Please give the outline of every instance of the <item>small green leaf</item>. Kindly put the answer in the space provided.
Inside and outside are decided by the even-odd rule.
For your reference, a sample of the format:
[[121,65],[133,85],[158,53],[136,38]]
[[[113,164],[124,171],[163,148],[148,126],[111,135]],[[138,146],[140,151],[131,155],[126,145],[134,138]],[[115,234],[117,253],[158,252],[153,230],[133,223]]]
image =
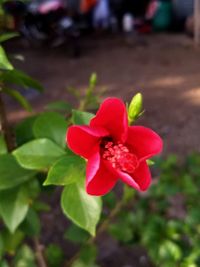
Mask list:
[[2,261],[0,261],[0,267],[9,267],[8,263],[4,260]]
[[[40,83],[29,76],[23,72],[15,69],[9,71],[5,71],[4,73],[2,73],[1,77],[4,83],[18,85],[26,89],[34,89],[40,91],[40,92],[43,91],[43,88]],[[1,63],[1,59],[0,61]]]
[[96,231],[96,226],[100,218],[100,217],[102,206],[101,198],[88,195],[85,190],[83,183],[80,180],[80,183],[74,183],[67,186],[65,188],[63,191],[61,201],[61,206],[64,213],[68,218],[72,220],[75,224],[89,232],[90,234],[94,236]]
[[1,261],[4,251],[4,245],[2,236],[0,234],[0,261]]
[[89,238],[89,233],[84,230],[80,228],[74,224],[71,224],[65,233],[64,238],[65,236],[65,239],[72,241],[74,243],[78,244],[82,244],[86,242]]
[[20,35],[18,33],[14,32],[7,32],[9,33],[5,33],[1,35],[0,36],[0,43],[4,42],[15,37],[18,37]]
[[58,111],[62,111],[66,113],[70,113],[72,109],[72,107],[70,103],[63,101],[57,101],[55,102],[49,103],[46,107],[46,109],[51,110]]
[[17,267],[37,267],[35,260],[35,255],[31,248],[26,245],[23,245],[17,253],[14,260],[14,266]]
[[2,235],[4,246],[4,250],[11,255],[15,255],[14,254],[16,250],[23,240],[24,238],[24,233],[17,229],[13,234],[9,232],[5,227],[2,233]]
[[3,92],[15,99],[24,109],[30,112],[32,111],[32,108],[30,104],[22,94],[16,90],[11,89],[7,88],[4,87],[3,90]]
[[0,69],[5,70],[13,70],[13,66],[12,65],[9,61],[5,52],[5,51],[1,45],[0,46]]
[[55,163],[50,169],[48,173],[47,179],[45,180],[44,185],[48,185],[52,184],[57,185],[67,185],[75,182],[79,180],[83,175],[85,171],[85,162],[82,158],[75,155],[71,156],[67,156],[63,157],[56,162]]
[[31,208],[30,208],[25,219],[21,225],[20,224],[20,229],[27,235],[32,237],[33,236],[39,236],[41,229],[40,219],[36,211]]
[[13,151],[13,155],[14,155],[21,166],[28,169],[33,169],[39,170],[49,168],[51,164],[53,164],[57,159],[65,154],[65,151],[62,149],[57,145],[50,140],[48,139],[42,138],[44,139],[37,139],[29,142],[23,145],[17,149]]
[[0,155],[6,154],[8,152],[7,149],[6,143],[4,138],[3,135],[0,134]]
[[0,213],[3,220],[5,224],[8,228],[11,233],[15,233],[14,232],[19,225],[24,219],[28,211],[29,203],[29,198],[25,187],[19,187],[21,188],[16,188],[8,190],[2,191],[0,191]]
[[50,244],[50,246],[49,244],[45,251],[45,256],[46,256],[49,267],[54,267],[63,266],[63,264],[62,264],[64,260],[64,254],[62,250],[58,245],[54,244]]
[[87,112],[80,111],[76,110],[72,110],[72,123],[76,125],[88,125],[90,121],[94,116],[94,114]]
[[16,139],[18,147],[19,146],[35,138],[34,136],[33,129],[33,125],[37,117],[38,116],[31,116],[22,121],[21,123],[17,124],[15,131]]
[[24,169],[18,164],[16,160],[13,156],[9,154],[4,154],[6,155],[0,155],[0,190],[8,189],[14,187],[31,179],[35,174],[35,172]]
[[83,247],[82,248],[80,251],[80,257],[79,259],[85,264],[87,265],[85,266],[94,266],[97,255],[97,250],[94,244],[90,245],[87,245]]
[[66,144],[65,145],[66,141],[65,142],[66,137],[67,123],[64,117],[61,115],[55,112],[46,112],[38,116],[38,117],[34,123],[33,127],[33,131],[36,138],[47,138],[53,141],[62,147],[65,148]]
[[169,240],[165,240],[161,245],[160,243],[159,252],[159,257],[161,258],[162,262],[163,260],[167,261],[172,261],[174,262],[180,260],[182,256],[182,252],[180,248],[176,243]]
[[124,186],[124,190],[123,199],[125,203],[127,203],[134,198],[135,194],[135,190],[133,190],[133,188],[128,186],[128,185],[125,184]]

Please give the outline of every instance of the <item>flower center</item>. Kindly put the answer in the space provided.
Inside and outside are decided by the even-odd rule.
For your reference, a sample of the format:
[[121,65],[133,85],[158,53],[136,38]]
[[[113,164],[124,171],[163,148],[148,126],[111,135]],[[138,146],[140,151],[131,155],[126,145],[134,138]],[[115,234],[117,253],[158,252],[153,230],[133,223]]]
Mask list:
[[131,152],[128,147],[118,142],[117,144],[112,141],[104,139],[103,139],[101,144],[102,152],[102,156],[103,158],[111,163],[112,167],[118,170],[129,173],[133,173],[137,167],[138,165],[138,161],[136,156],[132,153]]

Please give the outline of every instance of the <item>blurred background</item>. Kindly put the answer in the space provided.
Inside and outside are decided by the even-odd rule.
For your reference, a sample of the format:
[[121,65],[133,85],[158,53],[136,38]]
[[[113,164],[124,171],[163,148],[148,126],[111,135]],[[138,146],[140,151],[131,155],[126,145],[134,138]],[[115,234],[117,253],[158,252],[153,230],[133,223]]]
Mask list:
[[[138,267],[142,266],[175,267],[200,267],[200,218],[199,214],[200,158],[200,143],[199,139],[200,127],[200,74],[199,24],[200,10],[198,1],[190,0],[49,0],[25,1],[4,0],[0,6],[0,29],[1,33],[18,32],[17,36],[7,41],[3,44],[13,65],[38,80],[46,90],[41,94],[34,90],[18,90],[29,100],[33,107],[33,114],[43,111],[50,102],[65,101],[76,107],[79,103],[73,93],[73,88],[84,94],[88,86],[88,81],[92,73],[97,73],[96,93],[102,91],[101,99],[110,96],[120,97],[125,101],[130,101],[133,95],[139,92],[143,93],[145,114],[136,122],[157,131],[164,140],[164,150],[161,158],[157,159],[153,171],[157,185],[153,185],[148,195],[134,196],[135,204],[119,214],[109,231],[98,239],[98,257],[91,249],[91,263],[80,264],[73,267],[95,266],[94,261],[103,267]],[[55,261],[48,264],[55,267],[62,266],[62,256],[70,257],[80,244],[84,243],[88,237],[76,227],[69,230],[67,235],[72,239],[65,241],[66,223],[57,204],[61,193],[57,191],[53,197],[46,195],[45,197],[54,211],[41,214],[42,225],[45,229],[42,241],[48,248],[47,257],[55,252]],[[13,100],[5,97],[8,114],[9,123],[13,125],[30,115]],[[113,207],[118,198],[111,194],[104,200],[109,209]]]

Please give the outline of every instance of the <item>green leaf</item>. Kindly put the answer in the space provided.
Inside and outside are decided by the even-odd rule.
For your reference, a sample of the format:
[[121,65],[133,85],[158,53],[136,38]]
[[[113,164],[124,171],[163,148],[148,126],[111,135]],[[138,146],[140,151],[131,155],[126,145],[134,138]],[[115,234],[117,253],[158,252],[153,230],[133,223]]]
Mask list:
[[21,166],[28,169],[33,169],[39,170],[49,168],[51,164],[52,164],[60,157],[65,154],[65,151],[62,149],[57,145],[50,140],[48,139],[42,138],[44,139],[37,139],[29,142],[23,145],[17,149],[13,151],[13,155],[14,155]]
[[8,189],[14,187],[31,179],[35,174],[35,172],[24,169],[18,164],[16,160],[13,156],[9,154],[4,154],[6,155],[0,155],[0,190]]
[[0,234],[0,261],[1,261],[4,251],[4,245],[2,236]]
[[91,266],[95,264],[95,262],[97,255],[97,250],[94,244],[89,244],[91,245],[85,245],[80,251],[80,259],[84,264],[85,262],[86,266]]
[[19,34],[15,32],[7,32],[9,33],[5,33],[1,35],[0,36],[0,43],[4,42],[15,37],[19,36]]
[[20,229],[27,235],[32,237],[33,236],[39,236],[41,230],[41,226],[40,219],[36,211],[31,208],[30,208],[25,219],[21,225],[20,224]]
[[[43,88],[40,83],[29,76],[23,72],[15,69],[8,71],[6,71],[0,75],[4,83],[17,85],[21,86],[26,89],[34,89],[40,91],[40,92],[43,91]],[[1,63],[1,59],[0,61]]]
[[19,146],[35,138],[34,136],[33,129],[33,125],[37,117],[38,116],[31,116],[22,121],[21,123],[17,124],[15,131],[16,139],[18,146]]
[[5,224],[8,228],[11,233],[15,233],[14,232],[22,221],[24,220],[28,211],[29,203],[29,198],[25,187],[19,187],[21,188],[16,188],[8,190],[2,191],[0,191],[0,213],[3,220]]
[[32,108],[30,104],[22,94],[16,90],[11,89],[7,88],[4,87],[3,90],[3,92],[15,99],[24,109],[30,112],[32,111]]
[[133,200],[133,199],[135,196],[135,190],[133,190],[133,188],[128,186],[128,185],[125,184],[124,186],[124,190],[123,199],[125,203],[127,203],[132,200]]
[[50,244],[50,246],[49,244],[45,251],[45,256],[46,256],[49,267],[54,267],[63,266],[63,264],[62,264],[64,260],[64,254],[62,250],[58,245],[54,244]]
[[0,267],[9,267],[8,263],[4,260],[2,261],[0,261]]
[[17,229],[13,234],[9,232],[5,227],[2,233],[2,234],[2,235],[4,246],[5,251],[11,255],[13,255],[18,247],[20,245],[24,238],[24,233]]
[[56,162],[55,163],[50,169],[48,173],[47,179],[45,180],[44,185],[48,185],[52,184],[57,185],[67,185],[73,183],[77,181],[82,177],[85,172],[85,162],[82,158],[75,155],[71,156],[67,156],[63,157]]
[[61,206],[64,213],[68,218],[72,220],[75,224],[89,232],[90,234],[94,236],[96,231],[96,226],[100,218],[100,217],[102,206],[101,198],[92,196],[87,194],[84,187],[83,183],[80,181],[79,185],[78,183],[71,184],[65,187],[62,194],[61,201]]
[[33,205],[31,206],[33,207],[35,211],[39,212],[43,211],[41,212],[49,212],[51,209],[50,205],[44,202],[40,201],[34,201]]
[[0,155],[6,154],[8,152],[7,149],[6,143],[4,138],[3,135],[0,134]]
[[72,110],[72,123],[76,125],[88,125],[90,121],[94,116],[94,114],[87,112],[80,111],[76,110]]
[[5,52],[5,51],[1,45],[0,46],[0,69],[5,70],[13,70],[13,66],[12,65],[9,61]]
[[14,266],[17,267],[37,267],[35,260],[35,255],[31,248],[26,245],[23,245],[17,253],[14,260]]
[[66,144],[66,140],[65,142],[66,137],[67,123],[64,117],[61,115],[55,112],[48,112],[41,114],[36,120],[33,127],[33,131],[36,138],[47,138],[53,141],[62,147],[65,148]]
[[89,233],[84,230],[80,228],[74,224],[71,224],[65,233],[64,238],[73,242],[74,243],[78,244],[82,244],[86,242],[89,238]]
[[159,252],[159,256],[161,259],[162,260],[168,261],[172,261],[174,262],[180,260],[182,256],[182,252],[179,246],[175,243],[169,240],[165,240],[161,245],[160,243]]
[[57,101],[55,102],[49,103],[46,107],[46,109],[50,110],[61,111],[65,112],[66,113],[70,113],[72,109],[72,107],[70,103],[63,101]]

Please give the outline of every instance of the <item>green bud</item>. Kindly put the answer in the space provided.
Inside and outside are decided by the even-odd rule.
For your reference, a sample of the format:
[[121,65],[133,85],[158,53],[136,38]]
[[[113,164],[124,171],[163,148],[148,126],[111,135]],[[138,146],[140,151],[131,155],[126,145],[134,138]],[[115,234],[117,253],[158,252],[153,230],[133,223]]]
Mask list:
[[129,124],[133,124],[138,117],[142,114],[143,98],[141,93],[137,93],[132,99],[128,108],[128,116]]
[[148,166],[151,166],[155,164],[156,163],[152,160],[148,159],[146,161]]
[[97,83],[97,77],[96,73],[92,73],[90,77],[90,82],[89,80],[90,87],[95,87]]

